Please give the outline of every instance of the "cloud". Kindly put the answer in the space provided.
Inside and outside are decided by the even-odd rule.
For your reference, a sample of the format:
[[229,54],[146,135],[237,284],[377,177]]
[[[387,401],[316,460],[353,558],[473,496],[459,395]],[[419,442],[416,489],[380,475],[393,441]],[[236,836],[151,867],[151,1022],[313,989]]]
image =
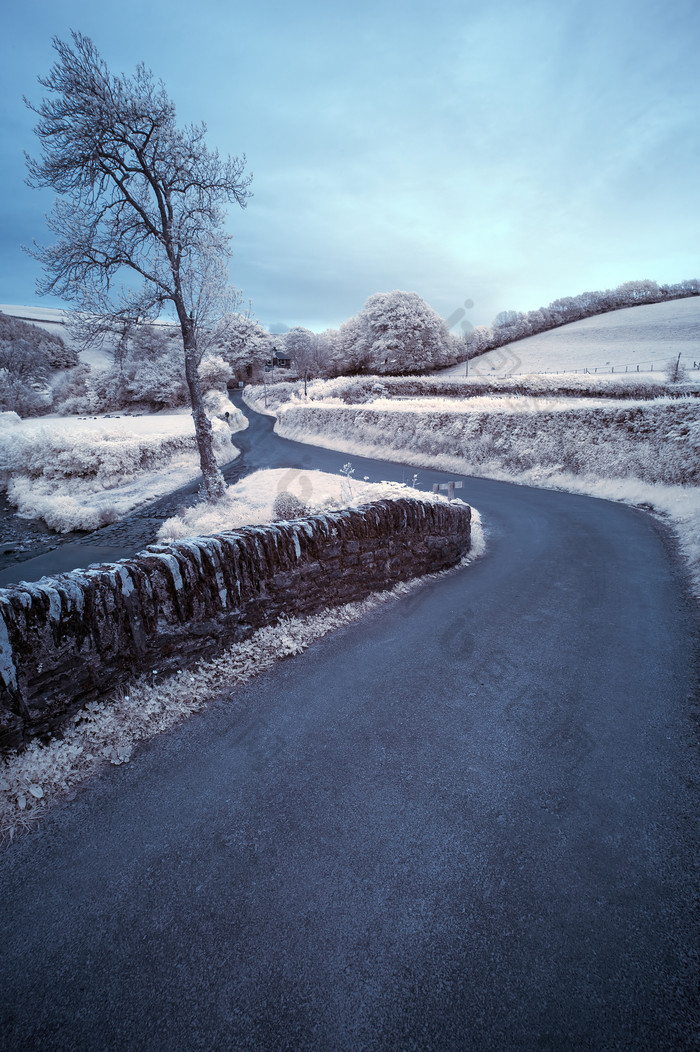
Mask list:
[[[448,0],[443,4],[359,0],[352,8],[303,2],[292,7],[268,0],[243,10],[206,0],[197,8],[172,0],[168,21],[128,0],[117,11],[74,0],[65,14],[52,14],[52,28],[66,36],[61,19],[92,34],[112,68],[130,70],[143,59],[163,78],[183,120],[207,119],[210,144],[248,158],[255,195],[245,212],[231,211],[235,253],[230,272],[263,322],[324,328],[354,315],[371,293],[399,288],[416,291],[444,316],[473,298],[475,323],[488,322],[502,308],[530,309],[563,295],[639,277],[673,281],[696,274],[700,221],[688,201],[700,174],[695,118],[699,74],[694,52],[700,14],[692,2],[577,2],[496,0],[488,5]],[[23,186],[20,159],[31,122],[13,101],[2,154],[4,179],[0,241],[5,301],[32,298],[33,264],[19,256],[17,215],[30,238],[40,227],[46,200]],[[48,69],[46,41],[30,6],[9,16],[18,54],[2,75],[14,98],[36,93],[34,75]],[[138,14],[139,35],[130,27]]]

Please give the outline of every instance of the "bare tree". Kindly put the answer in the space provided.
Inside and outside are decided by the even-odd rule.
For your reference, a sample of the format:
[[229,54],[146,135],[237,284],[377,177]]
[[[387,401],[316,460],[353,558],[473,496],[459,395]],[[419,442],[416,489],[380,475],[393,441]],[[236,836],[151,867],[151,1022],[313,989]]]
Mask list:
[[245,157],[223,159],[205,147],[205,124],[177,128],[174,107],[162,84],[141,64],[133,77],[112,75],[90,39],[74,31],[71,44],[53,38],[58,61],[39,83],[49,94],[37,105],[24,101],[40,118],[35,130],[43,150],[40,160],[27,157],[29,186],[53,188],[59,195],[47,223],[58,241],[46,248],[35,245],[31,253],[45,269],[37,291],[73,301],[84,314],[144,321],[169,308],[174,312],[182,335],[186,375],[207,499],[216,500],[224,492],[224,481],[214,458],[211,426],[203,404],[198,368],[202,348],[198,344],[211,331],[214,306],[225,296],[224,263],[229,253],[229,237],[224,230],[226,202],[246,206],[250,176],[245,175]]

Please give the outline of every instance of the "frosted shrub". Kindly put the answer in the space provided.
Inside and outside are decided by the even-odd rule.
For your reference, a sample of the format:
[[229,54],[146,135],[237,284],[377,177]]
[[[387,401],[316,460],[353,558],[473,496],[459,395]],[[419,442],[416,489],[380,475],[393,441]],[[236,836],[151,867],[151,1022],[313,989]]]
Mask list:
[[688,377],[688,372],[685,366],[681,363],[679,359],[672,359],[666,364],[665,375],[666,379],[669,384],[675,384],[687,382]]
[[188,401],[188,393],[184,375],[184,364],[174,352],[153,358],[138,360],[130,364],[130,374],[126,387],[130,402],[140,404],[158,409],[186,405]]
[[[40,422],[23,422],[13,413],[0,418],[0,479],[20,515],[27,518],[42,518],[52,528],[62,532],[94,529],[127,514],[140,505],[198,478],[199,461],[191,416],[183,412],[154,416],[142,414],[105,420],[56,418]],[[220,465],[229,463],[239,454],[232,442],[232,431],[248,422],[237,412],[234,421],[212,420],[214,451]]]
[[83,414],[92,415],[122,409],[130,400],[127,390],[127,377],[116,369],[91,371],[87,365],[80,365],[60,380],[54,390],[54,401],[56,409],[61,415],[76,415]]
[[96,414],[118,410],[133,405],[159,409],[187,405],[188,395],[181,358],[169,340],[162,338],[150,350],[137,346],[131,348],[123,360],[106,369],[92,371],[85,365],[79,366],[56,384],[54,399],[57,410],[65,415]]
[[8,486],[8,498],[17,508],[22,517],[32,519],[42,519],[49,528],[59,533],[65,533],[77,530],[94,530],[117,520],[120,511],[113,505],[93,504],[86,503],[84,494],[77,498],[68,494],[57,493],[54,485],[44,481],[35,481],[20,477],[11,480]]
[[232,444],[231,435],[231,431],[227,423],[215,417],[211,419],[211,423],[213,434],[213,449],[218,465],[224,465],[233,460],[237,453]]
[[268,385],[266,410],[263,387],[247,387],[244,391],[244,401],[258,412],[274,412],[282,406],[295,402],[322,402],[333,404],[340,400],[346,404],[365,404],[383,398],[437,398],[459,400],[497,396],[538,398],[543,397],[561,397],[650,400],[668,395],[688,394],[693,395],[700,393],[700,384],[696,381],[673,384],[647,376],[622,375],[605,376],[581,375],[575,376],[548,376],[538,375],[507,378],[418,376],[403,377],[362,375],[309,382],[306,399],[297,385],[288,383]]
[[272,516],[273,520],[289,520],[299,518],[308,514],[308,510],[305,504],[292,493],[288,491],[282,491],[276,495],[273,503]]
[[[175,458],[192,458],[194,475],[196,454],[194,434],[187,431],[173,434],[146,433],[136,434],[117,427],[99,426],[91,421],[70,427],[61,419],[60,426],[22,425],[0,429],[0,470],[5,474],[8,497],[23,518],[42,518],[49,527],[60,532],[95,529],[125,513],[138,502],[138,488],[133,481],[148,472],[161,475]],[[234,452],[231,445],[229,428],[221,422],[221,448],[226,451],[225,459],[230,460]],[[119,488],[126,486],[125,494],[118,498],[111,495]]]

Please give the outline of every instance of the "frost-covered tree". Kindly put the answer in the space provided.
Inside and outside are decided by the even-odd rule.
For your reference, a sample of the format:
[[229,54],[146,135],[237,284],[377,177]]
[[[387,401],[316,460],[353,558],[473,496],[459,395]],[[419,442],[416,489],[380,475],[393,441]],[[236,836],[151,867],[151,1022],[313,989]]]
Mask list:
[[341,345],[348,361],[356,371],[371,371],[377,373],[403,373],[433,369],[445,364],[453,355],[447,324],[416,292],[395,291],[372,295],[357,316],[341,326]]
[[272,345],[272,338],[262,325],[247,313],[235,313],[227,318],[226,331],[217,343],[217,350],[229,363],[237,379],[241,381],[251,380],[257,371],[263,368],[270,358]]
[[0,339],[0,409],[4,411],[14,411],[23,417],[47,410],[51,404],[51,396],[48,381],[49,368],[44,352],[24,339],[4,340]]
[[223,393],[227,392],[229,382],[233,376],[233,371],[227,360],[220,354],[209,351],[203,356],[199,367],[200,377],[205,391],[219,391]]
[[319,376],[332,377],[340,375],[343,371],[343,364],[340,332],[336,329],[327,329],[316,335],[315,348],[315,370]]
[[70,368],[78,365],[79,357],[76,351],[66,345],[64,341],[58,334],[50,332],[34,324],[4,313],[0,311],[0,342],[8,344],[19,342],[23,345],[39,352],[46,366],[56,370]]
[[73,32],[72,44],[53,38],[58,61],[39,82],[47,94],[39,104],[26,103],[40,118],[35,130],[42,150],[40,159],[27,158],[30,186],[53,188],[59,196],[47,223],[57,240],[45,249],[35,245],[33,255],[43,263],[44,275],[37,291],[74,302],[87,314],[147,319],[169,309],[175,316],[181,334],[185,376],[192,408],[206,498],[215,500],[224,492],[224,482],[214,456],[211,425],[204,406],[198,368],[202,348],[197,343],[212,327],[212,305],[221,289],[223,261],[229,254],[229,236],[224,232],[225,204],[234,202],[244,207],[249,194],[244,157],[223,159],[205,146],[205,124],[177,128],[174,104],[146,66],[139,65],[134,76],[112,75],[90,38]]
[[298,374],[304,378],[304,391],[306,395],[308,377],[314,370],[314,366],[317,360],[317,353],[316,349],[317,337],[312,331],[302,327],[293,327],[285,336],[285,350],[288,356],[294,363]]
[[627,282],[621,285],[615,290],[622,304],[627,304],[631,302],[637,303],[656,302],[661,299],[661,291],[657,282],[649,279],[640,280]]
[[[123,354],[114,360],[110,368],[90,370],[86,367],[77,369],[63,382],[57,385],[54,392],[56,407],[62,414],[104,412],[122,409],[132,404],[155,410],[188,404],[188,394],[179,331],[175,326],[161,325],[139,325],[131,334]],[[205,391],[207,377],[203,372],[201,379]]]
[[520,312],[512,310],[507,310],[499,313],[494,320],[493,325],[495,327],[505,327],[514,325],[518,323],[522,320],[523,316]]

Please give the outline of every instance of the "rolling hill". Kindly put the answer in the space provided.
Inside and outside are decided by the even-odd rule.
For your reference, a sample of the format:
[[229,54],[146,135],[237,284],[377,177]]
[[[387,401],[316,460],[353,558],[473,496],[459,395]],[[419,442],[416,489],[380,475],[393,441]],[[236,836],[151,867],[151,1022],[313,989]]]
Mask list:
[[[583,319],[506,345],[483,354],[469,362],[469,373],[476,375],[508,374],[519,375],[549,372],[581,372],[585,370],[602,374],[633,372],[663,372],[667,362],[681,354],[681,362],[688,370],[692,370],[694,361],[700,367],[700,297],[693,297],[627,308]],[[460,363],[439,375],[465,375],[465,363]]]

